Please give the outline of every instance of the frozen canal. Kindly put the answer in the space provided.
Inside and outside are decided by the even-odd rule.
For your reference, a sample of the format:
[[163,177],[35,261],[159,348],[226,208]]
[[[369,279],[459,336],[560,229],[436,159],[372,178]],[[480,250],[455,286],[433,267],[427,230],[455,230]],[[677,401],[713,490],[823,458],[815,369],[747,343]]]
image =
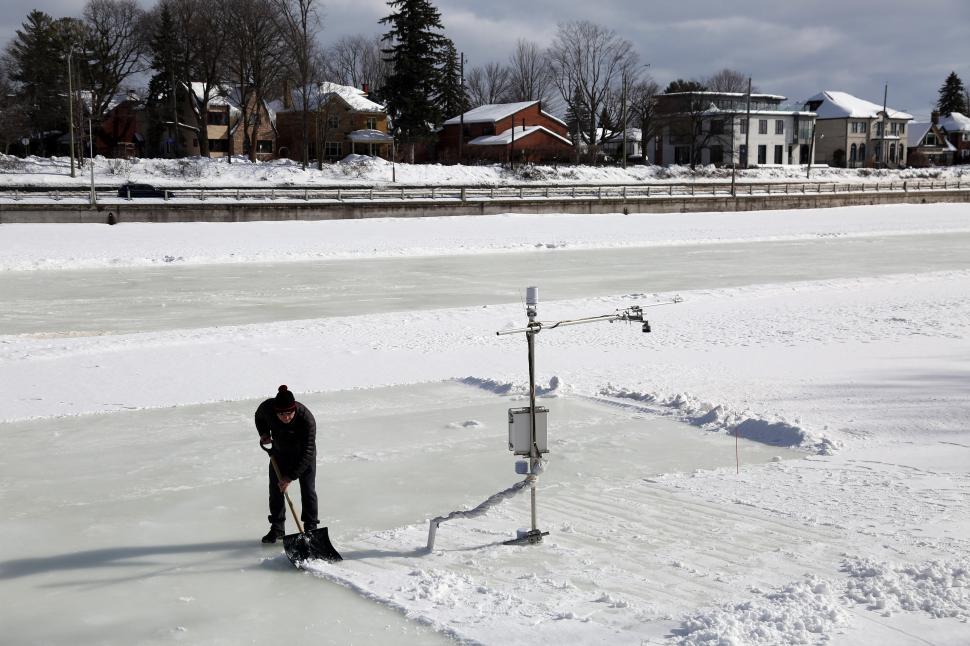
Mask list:
[[[273,635],[275,642],[290,644],[434,644],[449,640],[337,585],[295,572],[278,547],[262,547],[257,540],[265,530],[266,465],[250,421],[256,400],[221,404],[0,424],[6,445],[18,447],[15,460],[8,451],[0,455],[5,484],[0,496],[5,520],[0,531],[0,581],[5,605],[4,642],[14,644],[161,644],[173,642],[220,644],[249,643],[249,635]],[[421,541],[381,552],[353,546],[375,532],[417,522],[425,533],[427,518],[474,505],[518,480],[506,445],[505,409],[523,402],[463,384],[443,383],[302,397],[315,414],[321,431],[318,479],[322,518],[348,562],[411,557],[419,568],[428,557]],[[539,490],[540,512],[557,512],[585,482],[626,472],[632,479],[655,473],[734,465],[735,441],[722,435],[699,433],[625,407],[581,399],[554,398],[541,401],[550,408],[553,427],[549,471]],[[793,451],[742,441],[743,462],[762,462]],[[451,521],[439,529],[439,542],[449,550],[480,549],[484,546],[454,544],[462,521]],[[527,495],[509,503],[520,517],[507,527],[509,537],[529,521]]]
[[956,269],[970,266],[970,234],[944,234],[831,238],[810,240],[597,250],[547,250],[529,253],[269,264],[214,265],[0,273],[0,334],[41,334],[62,335],[120,333],[291,320],[521,301],[525,285],[541,285],[545,300],[595,296],[730,287],[764,282],[766,275],[773,282],[852,277]]

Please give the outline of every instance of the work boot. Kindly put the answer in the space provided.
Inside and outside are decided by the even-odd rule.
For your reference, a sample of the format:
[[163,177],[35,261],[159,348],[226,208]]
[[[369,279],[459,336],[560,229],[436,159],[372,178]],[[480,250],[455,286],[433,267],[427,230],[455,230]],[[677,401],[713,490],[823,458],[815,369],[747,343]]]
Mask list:
[[309,532],[318,528],[318,523],[307,523],[305,524],[304,525],[304,532]]
[[267,544],[271,544],[276,543],[278,539],[283,538],[284,534],[283,530],[271,527],[268,533],[261,539],[262,543]]

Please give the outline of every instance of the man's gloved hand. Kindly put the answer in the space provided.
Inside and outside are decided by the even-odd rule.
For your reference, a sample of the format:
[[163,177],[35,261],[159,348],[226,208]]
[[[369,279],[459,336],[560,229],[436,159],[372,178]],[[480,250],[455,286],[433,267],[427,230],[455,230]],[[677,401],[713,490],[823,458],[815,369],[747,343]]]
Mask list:
[[264,435],[261,435],[259,440],[260,444],[260,445],[264,446],[270,444],[272,444],[272,436],[268,434]]
[[278,485],[281,493],[285,492],[292,481],[288,479],[284,478],[278,481]]

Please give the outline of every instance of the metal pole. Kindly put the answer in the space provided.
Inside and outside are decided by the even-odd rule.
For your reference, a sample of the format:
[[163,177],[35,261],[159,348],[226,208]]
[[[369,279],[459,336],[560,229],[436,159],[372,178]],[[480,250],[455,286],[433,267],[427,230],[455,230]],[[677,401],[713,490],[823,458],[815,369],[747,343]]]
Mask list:
[[396,176],[395,161],[396,155],[395,140],[392,136],[391,147],[391,151],[392,173],[392,182],[396,182]]
[[94,147],[92,122],[89,116],[89,139],[90,161],[90,170],[91,186],[90,201],[92,206],[96,206],[97,202],[95,189],[94,168]]
[[75,157],[74,134],[73,109],[73,87],[71,65],[72,58],[74,50],[74,46],[72,45],[67,56],[68,76],[69,93],[68,94],[69,116],[70,158],[70,175],[73,179],[76,176],[75,171]]
[[464,67],[464,55],[462,51],[460,58],[460,79],[462,95],[462,100],[460,108],[461,112],[460,119],[458,149],[458,162],[460,166],[463,161],[463,149],[464,127],[464,109],[465,105],[464,98],[464,75],[463,71]]
[[816,132],[817,120],[813,121],[812,134],[810,147],[809,160],[808,159],[806,178],[809,179],[814,153]]
[[[530,331],[526,333],[529,357],[530,397],[531,439],[530,456],[530,474],[534,473],[539,459],[536,443],[536,407],[535,398],[536,394],[535,383],[535,365],[534,361],[535,331]],[[531,484],[531,531],[537,531],[536,484],[534,480]],[[534,321],[534,313],[530,318],[530,323]]]
[[888,91],[888,82],[884,88],[883,116],[882,129],[882,136],[880,144],[880,160],[882,168],[888,168],[888,147],[886,143],[888,124],[888,111],[887,107]]
[[747,95],[746,117],[745,140],[745,152],[744,167],[746,170],[749,166],[750,152],[750,135],[751,123],[750,119],[751,103],[751,90],[752,84],[751,79],[749,76]]

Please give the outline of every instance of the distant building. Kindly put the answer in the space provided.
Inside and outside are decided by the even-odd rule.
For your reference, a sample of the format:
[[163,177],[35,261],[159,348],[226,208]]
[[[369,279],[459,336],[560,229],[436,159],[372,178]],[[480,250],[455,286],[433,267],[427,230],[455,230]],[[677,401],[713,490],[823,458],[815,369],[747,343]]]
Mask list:
[[[333,83],[321,83],[309,89],[308,98],[309,115],[307,139],[309,159],[317,159],[320,154],[324,160],[335,161],[351,154],[358,154],[390,158],[393,139],[388,133],[388,117],[384,106],[369,99],[367,90]],[[271,104],[277,115],[277,125],[279,133],[279,156],[294,159],[301,159],[303,147],[303,114],[301,93],[297,90],[284,95],[284,100]]]
[[484,161],[497,162],[544,162],[567,161],[572,157],[573,150],[566,123],[542,110],[541,101],[522,102],[484,105],[446,120],[440,132],[437,148],[438,160],[445,163]]
[[727,165],[789,165],[808,164],[811,158],[811,136],[816,114],[809,109],[785,104],[786,97],[772,94],[751,94],[749,99],[746,93],[695,91],[657,95],[656,116],[661,125],[655,143],[654,164]]
[[148,123],[144,100],[133,91],[128,91],[123,94],[119,94],[109,106],[94,136],[96,153],[105,157],[118,158],[143,157],[146,153],[146,134]]
[[[190,156],[203,154],[199,137],[205,137],[208,141],[209,158],[223,158],[227,156],[249,155],[249,143],[243,123],[243,92],[239,85],[219,85],[205,106],[206,112],[203,119],[204,131],[192,125],[184,123],[178,124],[180,143],[177,151]],[[275,159],[277,135],[275,115],[264,100],[257,106],[253,92],[247,92],[245,98],[250,128],[255,124],[258,113],[258,128],[250,136],[255,140],[257,160]],[[198,113],[203,107],[204,85],[194,81],[188,87],[186,113],[193,112]],[[174,143],[169,140],[166,145]]]
[[954,112],[940,117],[939,122],[939,126],[955,149],[954,163],[966,164],[970,162],[970,117],[960,113]]
[[907,123],[913,119],[912,115],[890,108],[884,114],[882,106],[856,97],[844,92],[824,91],[807,100],[805,108],[816,112],[818,122],[815,141],[816,158],[819,162],[833,166],[853,168],[871,166],[898,168],[907,164],[907,150],[906,139]]
[[939,113],[934,111],[930,122],[910,122],[907,127],[908,165],[916,167],[939,166],[953,165],[956,148],[948,139],[946,133],[939,127]]

